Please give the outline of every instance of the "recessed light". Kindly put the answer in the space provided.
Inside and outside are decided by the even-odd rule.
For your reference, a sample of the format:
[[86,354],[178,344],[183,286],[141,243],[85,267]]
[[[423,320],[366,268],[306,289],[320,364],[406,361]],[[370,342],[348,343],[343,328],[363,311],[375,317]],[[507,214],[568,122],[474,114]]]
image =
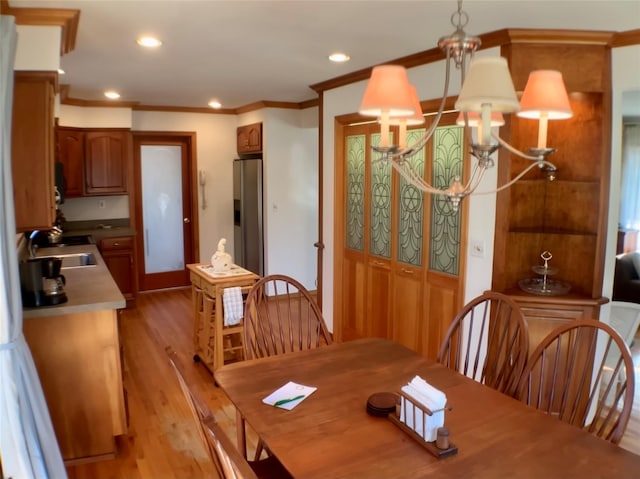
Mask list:
[[110,99],[116,99],[120,98],[120,94],[115,91],[111,90],[104,92],[105,97],[109,98]]
[[58,74],[60,75],[64,75],[65,73],[65,71],[63,69],[59,68],[58,70]]
[[221,108],[222,104],[217,100],[212,100],[208,102],[208,105],[212,108],[217,109]]
[[138,44],[144,47],[150,48],[154,48],[158,47],[162,45],[162,42],[158,39],[154,37],[150,36],[148,36],[138,37],[137,42]]
[[350,57],[346,54],[337,52],[332,54],[328,57],[330,61],[338,63],[346,62],[350,60]]

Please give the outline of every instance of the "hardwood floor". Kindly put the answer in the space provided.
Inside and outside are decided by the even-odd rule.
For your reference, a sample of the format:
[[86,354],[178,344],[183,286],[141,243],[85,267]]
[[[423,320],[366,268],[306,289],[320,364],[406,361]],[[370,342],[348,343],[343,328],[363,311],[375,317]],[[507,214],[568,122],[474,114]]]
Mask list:
[[[202,395],[229,436],[235,443],[235,410],[222,391],[215,386],[211,375],[202,364],[192,362],[192,339],[191,294],[189,288],[138,294],[136,309],[122,311],[120,318],[120,330],[124,353],[124,382],[128,397],[129,419],[129,433],[117,439],[118,453],[114,460],[68,466],[69,479],[189,479],[217,477],[200,440],[190,412],[175,377],[168,364],[164,348],[170,344],[202,380],[200,384]],[[636,368],[636,391],[632,418],[620,446],[640,455],[640,334],[637,334],[633,351]],[[248,437],[250,455],[255,447],[255,436],[249,430]]]

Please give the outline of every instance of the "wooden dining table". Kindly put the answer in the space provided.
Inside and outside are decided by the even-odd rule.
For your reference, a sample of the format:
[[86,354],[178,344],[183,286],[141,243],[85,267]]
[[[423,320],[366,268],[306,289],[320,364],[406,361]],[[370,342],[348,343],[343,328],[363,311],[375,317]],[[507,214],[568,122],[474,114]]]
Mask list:
[[[562,422],[422,356],[397,343],[383,339],[367,338],[289,354],[225,365],[215,371],[215,380],[234,404],[238,412],[295,478],[380,478],[462,477],[467,478],[613,478],[640,477],[640,457],[578,428]],[[419,376],[445,393],[452,410],[445,413],[445,424],[450,434],[450,440],[458,449],[456,454],[442,458],[436,457],[389,419],[369,415],[366,410],[367,399],[376,392],[397,392],[415,376]],[[262,399],[289,381],[316,387],[315,391],[290,411],[264,404]],[[244,434],[239,432],[239,440],[243,442]]]

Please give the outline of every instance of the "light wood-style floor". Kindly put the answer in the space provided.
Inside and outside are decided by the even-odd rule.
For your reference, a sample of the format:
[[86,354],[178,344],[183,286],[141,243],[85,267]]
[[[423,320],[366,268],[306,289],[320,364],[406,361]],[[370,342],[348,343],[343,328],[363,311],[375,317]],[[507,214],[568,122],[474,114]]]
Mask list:
[[[118,456],[113,460],[71,466],[67,468],[70,479],[176,479],[216,478],[216,472],[209,462],[206,452],[200,443],[195,424],[173,373],[169,367],[164,349],[169,344],[182,356],[185,363],[194,369],[202,380],[200,384],[202,394],[231,439],[235,439],[235,410],[223,393],[215,386],[211,375],[201,364],[193,363],[191,303],[190,288],[139,294],[136,308],[123,311],[120,318],[121,339],[124,347],[125,386],[127,391],[130,422],[128,435],[118,438]],[[637,387],[632,418],[620,446],[640,455],[640,333],[633,348]],[[255,437],[249,432],[250,453],[255,446]]]

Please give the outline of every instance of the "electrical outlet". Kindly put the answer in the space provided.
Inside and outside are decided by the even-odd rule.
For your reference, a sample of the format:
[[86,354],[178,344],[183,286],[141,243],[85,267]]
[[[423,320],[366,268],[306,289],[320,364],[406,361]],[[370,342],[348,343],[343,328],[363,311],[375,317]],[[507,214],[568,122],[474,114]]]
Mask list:
[[99,200],[98,203],[98,205],[100,209],[104,209],[106,206],[106,201],[104,200]]
[[486,257],[485,256],[485,244],[483,240],[479,240],[477,239],[471,241],[471,255],[474,256],[482,258]]

